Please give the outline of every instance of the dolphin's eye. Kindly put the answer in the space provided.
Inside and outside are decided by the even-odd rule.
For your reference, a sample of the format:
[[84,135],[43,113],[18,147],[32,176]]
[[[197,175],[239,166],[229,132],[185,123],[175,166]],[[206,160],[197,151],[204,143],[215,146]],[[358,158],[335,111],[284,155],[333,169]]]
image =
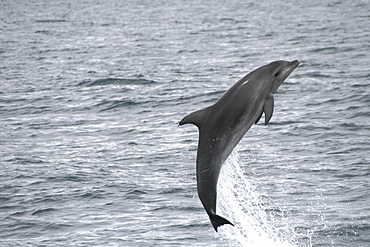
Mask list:
[[280,72],[281,71],[277,71],[274,75],[275,77],[279,76]]

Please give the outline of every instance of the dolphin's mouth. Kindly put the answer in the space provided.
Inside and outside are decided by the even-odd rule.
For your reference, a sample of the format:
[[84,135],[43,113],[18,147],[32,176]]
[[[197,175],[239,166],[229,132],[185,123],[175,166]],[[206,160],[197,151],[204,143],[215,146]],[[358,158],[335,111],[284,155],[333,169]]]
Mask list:
[[284,72],[292,73],[291,72],[301,63],[297,60],[293,60],[295,61],[289,62],[289,64],[284,70]]
[[295,61],[289,62],[296,67],[301,63],[297,60],[293,60]]
[[278,88],[283,82],[294,70],[300,63],[298,60],[294,60],[294,61],[288,63],[282,71],[281,75],[278,80],[276,85],[274,85],[273,92],[276,92]]

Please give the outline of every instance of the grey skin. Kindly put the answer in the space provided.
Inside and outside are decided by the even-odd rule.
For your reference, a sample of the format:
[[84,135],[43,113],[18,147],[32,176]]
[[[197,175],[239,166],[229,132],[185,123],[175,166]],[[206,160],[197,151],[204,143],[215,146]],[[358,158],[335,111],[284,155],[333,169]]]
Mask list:
[[275,61],[256,69],[245,76],[235,84],[213,105],[201,110],[189,114],[180,121],[179,126],[190,123],[197,126],[199,130],[199,138],[197,156],[196,171],[198,195],[205,209],[216,232],[218,227],[225,224],[229,224],[234,225],[230,221],[216,214],[217,182],[222,165],[234,148],[252,125],[257,124],[263,113],[265,113],[265,124],[268,124],[273,114],[274,102],[273,95],[282,83],[300,63],[296,60],[291,62],[285,61]]

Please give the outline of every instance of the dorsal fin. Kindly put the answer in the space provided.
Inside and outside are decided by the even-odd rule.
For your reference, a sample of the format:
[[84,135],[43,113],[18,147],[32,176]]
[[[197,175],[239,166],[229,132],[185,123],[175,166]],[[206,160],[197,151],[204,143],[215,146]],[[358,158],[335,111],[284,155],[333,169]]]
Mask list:
[[201,110],[196,111],[184,117],[179,123],[179,125],[187,124],[190,123],[195,125],[199,128],[201,128],[201,127],[210,107],[208,107]]

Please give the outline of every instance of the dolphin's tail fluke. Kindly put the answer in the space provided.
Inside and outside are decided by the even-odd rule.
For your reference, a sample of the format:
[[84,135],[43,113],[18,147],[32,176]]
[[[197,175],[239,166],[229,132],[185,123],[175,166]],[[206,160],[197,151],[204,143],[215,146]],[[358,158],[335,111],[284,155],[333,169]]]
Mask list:
[[209,214],[209,217],[214,228],[216,232],[218,231],[217,228],[222,225],[227,224],[229,224],[233,226],[235,225],[231,223],[231,222],[224,218],[218,215],[214,214]]

